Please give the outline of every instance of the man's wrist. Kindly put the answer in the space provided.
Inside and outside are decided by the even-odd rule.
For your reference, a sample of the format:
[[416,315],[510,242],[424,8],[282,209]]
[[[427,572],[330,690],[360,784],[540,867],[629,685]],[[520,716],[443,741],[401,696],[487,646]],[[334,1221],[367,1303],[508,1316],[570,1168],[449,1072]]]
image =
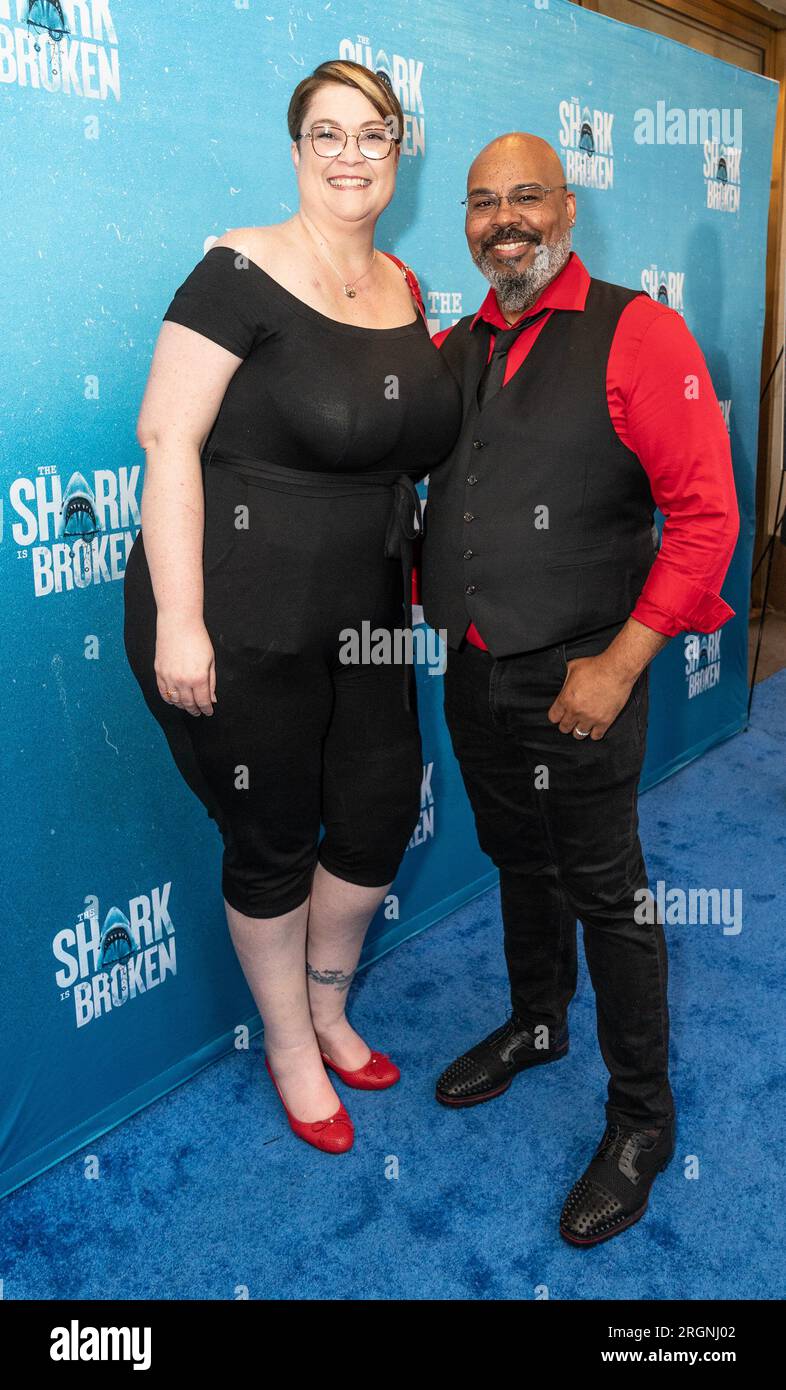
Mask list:
[[601,655],[610,671],[622,681],[633,684],[657,653],[667,645],[671,638],[648,627],[631,617]]

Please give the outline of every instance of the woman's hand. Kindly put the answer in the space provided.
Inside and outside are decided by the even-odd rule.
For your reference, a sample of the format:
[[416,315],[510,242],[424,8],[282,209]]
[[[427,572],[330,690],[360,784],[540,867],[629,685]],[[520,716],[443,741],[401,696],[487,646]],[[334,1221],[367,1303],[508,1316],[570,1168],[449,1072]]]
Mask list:
[[186,710],[194,716],[213,714],[212,704],[216,702],[215,681],[215,658],[212,643],[203,622],[198,620],[184,621],[182,617],[169,616],[159,614],[157,620],[156,648],[154,666],[159,692],[166,702]]

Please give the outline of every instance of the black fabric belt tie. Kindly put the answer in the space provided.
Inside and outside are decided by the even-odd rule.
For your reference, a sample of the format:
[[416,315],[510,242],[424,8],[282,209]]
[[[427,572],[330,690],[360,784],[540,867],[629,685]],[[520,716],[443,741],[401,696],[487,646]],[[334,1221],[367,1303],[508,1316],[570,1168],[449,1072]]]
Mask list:
[[[385,558],[400,559],[404,593],[404,613],[406,629],[412,629],[412,574],[415,542],[425,531],[425,512],[414,481],[409,475],[396,470],[381,470],[362,473],[328,472],[295,469],[264,460],[213,449],[202,462],[204,467],[220,466],[235,472],[248,482],[270,490],[311,497],[325,497],[370,495],[386,488],[392,491],[391,505],[384,545]],[[413,708],[412,689],[415,679],[412,664],[403,662],[404,706],[408,712]]]

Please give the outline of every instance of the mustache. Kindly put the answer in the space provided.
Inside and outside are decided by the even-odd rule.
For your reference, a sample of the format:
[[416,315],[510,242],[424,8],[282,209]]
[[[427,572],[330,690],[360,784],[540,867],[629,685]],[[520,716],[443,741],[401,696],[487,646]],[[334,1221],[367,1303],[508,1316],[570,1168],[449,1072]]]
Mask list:
[[501,233],[491,237],[482,243],[482,250],[487,250],[497,245],[513,242],[531,242],[537,245],[541,244],[543,237],[537,233],[515,232],[509,232],[507,233]]

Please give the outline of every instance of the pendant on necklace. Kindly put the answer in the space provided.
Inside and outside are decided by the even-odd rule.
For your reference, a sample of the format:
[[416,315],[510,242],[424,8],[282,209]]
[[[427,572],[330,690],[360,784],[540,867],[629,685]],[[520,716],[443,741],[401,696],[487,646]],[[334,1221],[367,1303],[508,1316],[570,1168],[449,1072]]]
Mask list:
[[343,288],[346,296],[351,298],[356,297],[357,292],[355,288],[349,284],[345,284]]

